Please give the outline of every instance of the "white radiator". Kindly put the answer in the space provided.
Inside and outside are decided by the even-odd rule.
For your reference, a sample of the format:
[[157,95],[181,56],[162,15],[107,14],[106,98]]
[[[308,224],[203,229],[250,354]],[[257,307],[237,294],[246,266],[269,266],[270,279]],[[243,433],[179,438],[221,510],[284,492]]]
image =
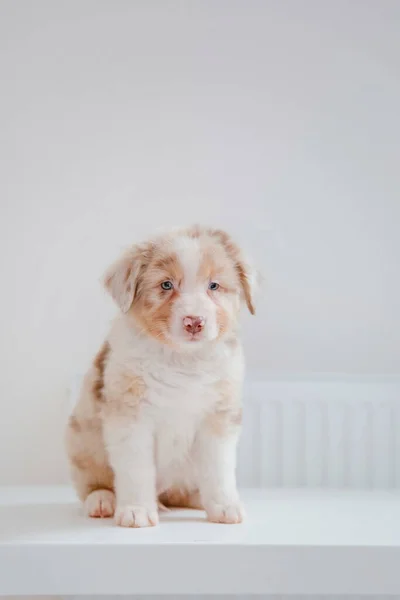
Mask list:
[[391,489],[400,487],[400,380],[396,378],[366,379],[343,378],[337,379],[248,382],[244,391],[244,427],[239,451],[238,470],[239,484],[248,487],[299,487],[303,486],[336,488]]

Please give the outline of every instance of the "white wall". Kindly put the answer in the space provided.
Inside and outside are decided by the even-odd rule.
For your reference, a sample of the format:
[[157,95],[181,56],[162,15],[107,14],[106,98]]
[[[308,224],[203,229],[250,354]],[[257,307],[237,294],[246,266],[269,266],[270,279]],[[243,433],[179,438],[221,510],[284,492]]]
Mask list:
[[189,1],[69,0],[2,0],[0,7],[0,152],[2,171],[0,182],[0,265],[2,277],[0,323],[0,405],[4,407],[0,424],[0,482],[59,481],[66,478],[60,434],[65,417],[67,388],[73,373],[81,370],[101,340],[114,309],[97,284],[102,271],[122,247],[160,226],[199,222],[221,225],[235,233],[257,259],[267,281],[257,317],[245,321],[248,362],[251,373],[273,374],[337,372],[394,374],[400,372],[400,289],[398,271],[400,252],[400,117],[400,3],[396,0],[193,0]]

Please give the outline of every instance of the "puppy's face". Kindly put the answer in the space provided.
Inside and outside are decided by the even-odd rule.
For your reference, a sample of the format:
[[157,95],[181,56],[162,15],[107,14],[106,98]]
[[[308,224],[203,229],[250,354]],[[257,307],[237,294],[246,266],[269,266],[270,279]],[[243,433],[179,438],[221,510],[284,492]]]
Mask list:
[[242,297],[246,302],[249,309],[254,315],[252,300],[253,274],[243,261],[240,250],[224,232],[217,230],[205,230],[193,228],[161,237],[154,241],[133,248],[109,270],[105,281],[107,287],[123,311],[132,314],[142,330],[161,342],[180,347],[195,347],[222,337],[234,329]]

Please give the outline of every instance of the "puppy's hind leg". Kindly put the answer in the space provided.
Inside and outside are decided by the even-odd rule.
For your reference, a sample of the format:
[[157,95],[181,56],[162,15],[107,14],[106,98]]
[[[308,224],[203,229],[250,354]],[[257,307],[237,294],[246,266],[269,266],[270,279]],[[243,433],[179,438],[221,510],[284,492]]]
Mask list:
[[89,516],[95,518],[105,518],[114,516],[115,508],[114,481],[114,473],[109,465],[98,434],[89,428],[84,420],[78,421],[74,416],[70,419],[67,431],[67,449],[70,462],[72,479],[78,496],[84,504],[85,513]]
[[166,511],[169,508],[187,508],[199,510],[203,510],[203,507],[198,490],[190,491],[179,488],[171,488],[163,492],[159,497],[159,501],[162,506],[166,507]]

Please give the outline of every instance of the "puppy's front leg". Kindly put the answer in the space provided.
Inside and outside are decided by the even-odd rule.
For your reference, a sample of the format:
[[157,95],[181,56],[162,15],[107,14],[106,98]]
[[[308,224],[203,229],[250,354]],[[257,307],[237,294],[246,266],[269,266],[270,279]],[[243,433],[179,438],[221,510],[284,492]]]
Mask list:
[[213,522],[224,523],[240,523],[244,516],[244,510],[240,502],[236,484],[236,451],[239,432],[239,423],[241,415],[241,411],[230,412],[222,411],[207,418],[201,428],[197,439],[196,456],[198,463],[199,481],[198,481],[202,502],[206,511],[208,519]]
[[152,428],[150,423],[140,418],[134,422],[121,418],[108,416],[104,423],[104,437],[109,459],[115,475],[116,506],[115,517],[117,524],[124,527],[144,527],[153,526],[158,523],[158,516],[156,490],[156,479],[154,459],[154,445]]

